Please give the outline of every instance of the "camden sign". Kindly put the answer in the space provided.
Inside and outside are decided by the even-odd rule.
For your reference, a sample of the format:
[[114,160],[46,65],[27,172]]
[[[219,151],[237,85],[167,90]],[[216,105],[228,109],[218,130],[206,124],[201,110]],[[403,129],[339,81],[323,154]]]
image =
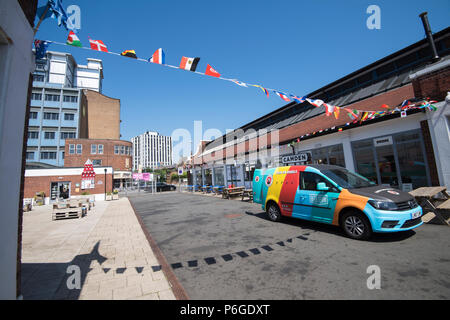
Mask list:
[[309,152],[305,152],[307,153],[292,154],[279,157],[281,158],[281,163],[284,164],[296,163],[301,162],[305,162],[311,160],[311,153]]

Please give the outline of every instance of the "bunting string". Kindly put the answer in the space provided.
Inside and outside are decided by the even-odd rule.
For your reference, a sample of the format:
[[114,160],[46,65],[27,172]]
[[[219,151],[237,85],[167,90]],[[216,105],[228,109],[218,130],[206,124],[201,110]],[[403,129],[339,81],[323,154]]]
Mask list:
[[[148,59],[138,58],[134,50],[126,50],[120,54],[118,53],[109,51],[106,45],[100,40],[94,40],[89,37],[90,47],[83,47],[77,35],[71,30],[66,43],[47,40],[35,40],[36,59],[43,58],[47,49],[50,44],[55,44],[65,46],[77,47],[85,50],[98,51],[117,56],[129,57],[141,62],[157,64],[170,68],[188,71],[204,76],[211,76],[218,79],[234,83],[242,87],[255,87],[262,90],[266,97],[270,96],[269,92],[274,93],[286,102],[294,101],[300,103],[307,102],[316,107],[325,107],[325,113],[327,117],[332,115],[338,120],[342,110],[346,112],[347,116],[355,122],[361,116],[360,120],[364,121],[387,114],[392,109],[390,106],[383,104],[380,107],[388,111],[371,110],[373,111],[354,109],[332,105],[319,99],[311,99],[304,96],[300,97],[256,84],[246,83],[239,80],[224,77],[208,64],[205,73],[195,71],[200,58],[195,58],[183,57],[179,66],[170,65],[165,63],[165,56],[164,51],[160,48]],[[419,106],[405,99],[401,106],[401,110],[406,110],[419,107],[432,111],[437,109],[431,104],[437,101],[424,101]]]

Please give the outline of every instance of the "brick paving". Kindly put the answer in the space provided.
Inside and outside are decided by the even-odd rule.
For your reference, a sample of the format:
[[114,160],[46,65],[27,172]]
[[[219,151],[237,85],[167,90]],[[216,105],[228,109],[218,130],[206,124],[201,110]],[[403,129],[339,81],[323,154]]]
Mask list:
[[[22,292],[24,299],[96,299],[128,299],[171,300],[175,299],[172,288],[151,248],[127,198],[122,198],[115,201],[98,201],[93,209],[82,219],[51,221],[51,206],[36,207],[30,212],[24,213],[22,262]],[[69,289],[67,283],[73,283],[72,273],[66,272],[71,265],[79,266],[81,273],[80,289]]]

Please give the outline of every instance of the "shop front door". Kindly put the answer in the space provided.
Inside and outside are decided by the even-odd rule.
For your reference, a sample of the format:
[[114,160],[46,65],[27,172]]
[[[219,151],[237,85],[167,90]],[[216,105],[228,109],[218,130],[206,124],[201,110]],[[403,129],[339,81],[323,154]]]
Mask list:
[[393,148],[392,144],[383,146],[376,147],[377,161],[378,165],[378,169],[380,177],[380,183],[383,185],[388,185],[397,188],[399,187],[399,181],[397,173],[396,162]]

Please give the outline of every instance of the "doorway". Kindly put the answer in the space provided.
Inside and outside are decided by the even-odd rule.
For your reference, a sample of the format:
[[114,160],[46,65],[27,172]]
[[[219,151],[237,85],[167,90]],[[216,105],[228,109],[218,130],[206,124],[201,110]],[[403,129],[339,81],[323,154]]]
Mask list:
[[63,199],[68,199],[70,198],[71,190],[71,182],[51,182],[50,199],[51,203],[52,202]]

